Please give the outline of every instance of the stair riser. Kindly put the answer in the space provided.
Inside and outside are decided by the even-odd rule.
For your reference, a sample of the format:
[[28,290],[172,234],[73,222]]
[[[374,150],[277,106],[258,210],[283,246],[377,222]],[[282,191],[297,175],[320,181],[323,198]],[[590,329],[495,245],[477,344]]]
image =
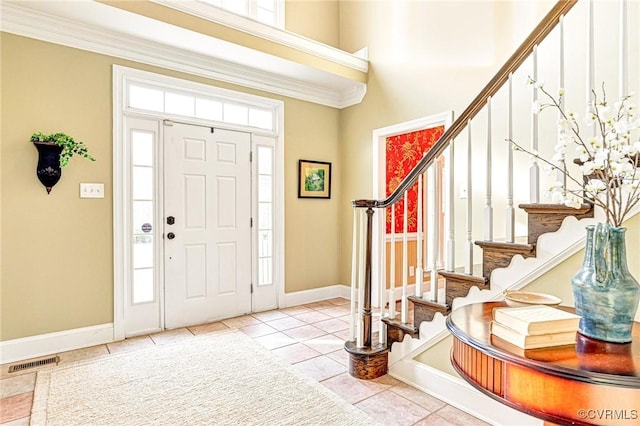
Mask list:
[[[546,233],[556,232],[561,226],[565,218],[570,215],[564,214],[546,214],[528,213],[528,244],[535,244],[539,236]],[[579,220],[585,218],[589,218],[593,217],[593,209],[591,211],[585,214],[578,215],[580,214],[573,215]]]
[[455,280],[448,278],[446,281],[446,303],[448,306],[452,306],[453,300],[458,297],[464,297],[468,294],[469,290],[473,287],[477,287],[481,290],[489,289],[489,285],[478,285],[474,283],[463,281]]
[[511,260],[514,255],[520,255],[525,258],[531,257],[535,257],[535,250],[518,252],[517,251],[509,252],[488,250],[487,248],[483,248],[483,277],[489,278],[493,270],[497,268],[506,268],[511,262]]
[[441,314],[446,316],[448,313],[448,309],[445,307],[440,308],[432,306],[428,306],[416,304],[414,304],[414,323],[417,328],[419,328],[419,325],[424,321],[431,321],[436,313],[440,312]]
[[403,341],[405,335],[410,335],[413,339],[418,337],[418,333],[409,333],[404,330],[397,328],[390,324],[387,324],[387,344],[389,348],[395,342],[399,342]]

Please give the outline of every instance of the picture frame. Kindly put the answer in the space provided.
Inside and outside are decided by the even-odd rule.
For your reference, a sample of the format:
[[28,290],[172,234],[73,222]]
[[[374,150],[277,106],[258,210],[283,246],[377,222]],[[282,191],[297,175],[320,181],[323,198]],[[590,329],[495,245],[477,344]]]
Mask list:
[[329,199],[331,196],[331,162],[326,162],[300,159],[298,163],[298,198],[320,198]]

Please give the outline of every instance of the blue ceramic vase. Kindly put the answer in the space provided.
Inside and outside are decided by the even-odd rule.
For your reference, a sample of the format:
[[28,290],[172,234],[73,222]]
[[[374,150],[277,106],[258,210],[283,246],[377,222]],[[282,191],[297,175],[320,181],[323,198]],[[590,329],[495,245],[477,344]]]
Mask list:
[[596,226],[587,226],[587,235],[584,260],[581,268],[571,280],[577,315],[581,316],[579,333],[592,338],[613,343],[626,343],[631,341],[631,331],[640,296],[640,283],[628,272],[625,243],[625,228],[612,226],[605,223],[600,223]]

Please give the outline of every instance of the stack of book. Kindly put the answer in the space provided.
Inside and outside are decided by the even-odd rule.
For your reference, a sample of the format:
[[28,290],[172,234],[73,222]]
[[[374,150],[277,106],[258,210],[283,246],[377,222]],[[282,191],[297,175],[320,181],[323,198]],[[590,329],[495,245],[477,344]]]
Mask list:
[[572,313],[556,308],[544,305],[531,305],[533,306],[494,308],[493,313],[493,319],[491,323],[491,333],[500,338],[523,349],[529,349],[574,344],[576,340],[580,317]]

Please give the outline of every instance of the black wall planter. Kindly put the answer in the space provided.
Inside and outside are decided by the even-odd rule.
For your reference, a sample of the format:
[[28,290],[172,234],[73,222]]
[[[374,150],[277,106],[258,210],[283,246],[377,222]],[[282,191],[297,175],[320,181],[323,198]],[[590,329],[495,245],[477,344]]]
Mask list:
[[50,193],[53,186],[58,182],[61,177],[60,157],[63,147],[54,143],[40,142],[33,142],[39,153],[38,163],[36,170],[38,178],[40,181],[46,188],[48,194]]

